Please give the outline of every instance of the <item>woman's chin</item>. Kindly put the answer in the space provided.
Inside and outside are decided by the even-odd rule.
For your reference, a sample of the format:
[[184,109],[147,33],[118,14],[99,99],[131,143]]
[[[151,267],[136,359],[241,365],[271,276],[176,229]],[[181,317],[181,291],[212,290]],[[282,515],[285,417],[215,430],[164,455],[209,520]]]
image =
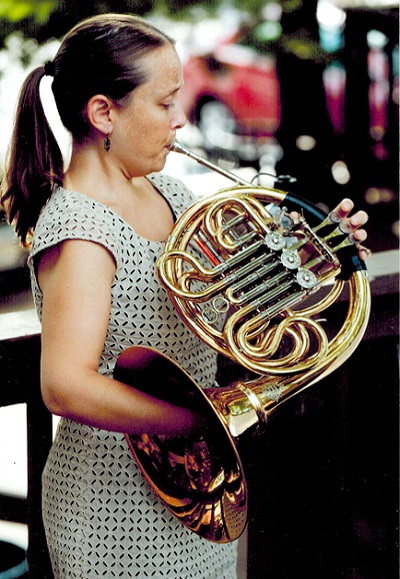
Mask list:
[[168,156],[169,151],[166,151],[166,155],[164,152],[162,155],[160,155],[158,159],[154,161],[152,172],[157,172],[161,171],[165,167],[167,159],[167,154]]

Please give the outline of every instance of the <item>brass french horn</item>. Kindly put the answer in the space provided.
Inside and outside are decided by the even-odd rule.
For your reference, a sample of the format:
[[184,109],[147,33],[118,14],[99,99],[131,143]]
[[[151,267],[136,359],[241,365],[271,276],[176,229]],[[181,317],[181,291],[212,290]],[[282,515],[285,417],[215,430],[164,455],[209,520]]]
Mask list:
[[[207,540],[223,543],[233,541],[241,535],[247,523],[248,490],[238,450],[239,437],[245,432],[258,432],[266,424],[271,414],[287,400],[327,376],[347,360],[357,347],[365,332],[370,312],[370,289],[365,265],[358,257],[352,235],[333,213],[325,215],[315,205],[289,192],[252,185],[175,143],[174,149],[234,181],[235,186],[201,198],[186,210],[178,220],[157,263],[158,276],[181,317],[200,338],[220,353],[245,368],[249,377],[228,387],[202,389],[173,361],[150,348],[140,347],[129,348],[118,358],[115,375],[118,379],[174,403],[208,413],[210,426],[203,437],[178,439],[146,434],[126,436],[131,451],[148,482],[171,512],[188,528]],[[322,315],[339,297],[345,287],[348,294],[348,311],[340,329],[331,337]]]

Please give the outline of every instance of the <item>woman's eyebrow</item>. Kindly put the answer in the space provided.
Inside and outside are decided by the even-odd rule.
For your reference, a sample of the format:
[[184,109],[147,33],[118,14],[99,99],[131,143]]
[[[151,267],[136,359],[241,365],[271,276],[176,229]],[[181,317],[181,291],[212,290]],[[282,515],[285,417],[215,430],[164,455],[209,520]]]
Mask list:
[[180,90],[184,83],[182,82],[174,86],[169,92],[168,92],[164,94],[164,97],[168,97],[173,95],[177,93]]

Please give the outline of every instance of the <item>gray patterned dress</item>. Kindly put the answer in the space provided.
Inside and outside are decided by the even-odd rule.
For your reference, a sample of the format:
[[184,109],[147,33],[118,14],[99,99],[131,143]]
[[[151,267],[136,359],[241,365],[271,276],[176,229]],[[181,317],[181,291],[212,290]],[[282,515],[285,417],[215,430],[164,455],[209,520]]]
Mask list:
[[[189,531],[166,510],[145,481],[128,449],[123,435],[87,426],[62,417],[43,475],[43,515],[55,579],[135,578],[204,579],[235,579],[237,548],[236,543],[221,545],[208,542]],[[139,344],[152,346],[173,358],[202,386],[212,385],[216,367],[216,355],[187,329],[174,310],[155,275],[155,263],[165,244],[142,238],[117,214],[106,206],[82,194],[56,187],[37,224],[29,262],[36,308],[41,318],[42,295],[35,276],[35,256],[45,249],[67,239],[82,239],[102,244],[114,257],[117,266],[112,291],[111,312],[106,339],[99,366],[100,373],[111,377],[118,354],[131,345]],[[175,215],[179,215],[193,200],[183,184],[162,174],[149,176],[154,185],[169,203]]]

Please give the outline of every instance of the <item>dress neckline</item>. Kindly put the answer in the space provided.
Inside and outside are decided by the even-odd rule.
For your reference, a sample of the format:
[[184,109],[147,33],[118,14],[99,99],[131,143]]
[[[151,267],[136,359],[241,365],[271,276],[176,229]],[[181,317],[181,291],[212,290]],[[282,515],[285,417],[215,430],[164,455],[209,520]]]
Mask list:
[[[118,219],[120,223],[121,223],[126,227],[139,239],[149,244],[154,244],[158,246],[164,246],[167,240],[161,241],[157,241],[149,239],[137,233],[133,226],[127,221],[116,211],[106,204],[75,189],[67,189],[60,185],[56,185],[56,189],[60,190],[66,195],[75,195],[83,198],[89,202],[97,205],[101,207]],[[157,191],[161,195],[168,205],[172,213],[174,224],[176,221],[176,214],[169,200],[165,196],[158,185],[155,182],[155,178],[151,175],[146,176]]]

